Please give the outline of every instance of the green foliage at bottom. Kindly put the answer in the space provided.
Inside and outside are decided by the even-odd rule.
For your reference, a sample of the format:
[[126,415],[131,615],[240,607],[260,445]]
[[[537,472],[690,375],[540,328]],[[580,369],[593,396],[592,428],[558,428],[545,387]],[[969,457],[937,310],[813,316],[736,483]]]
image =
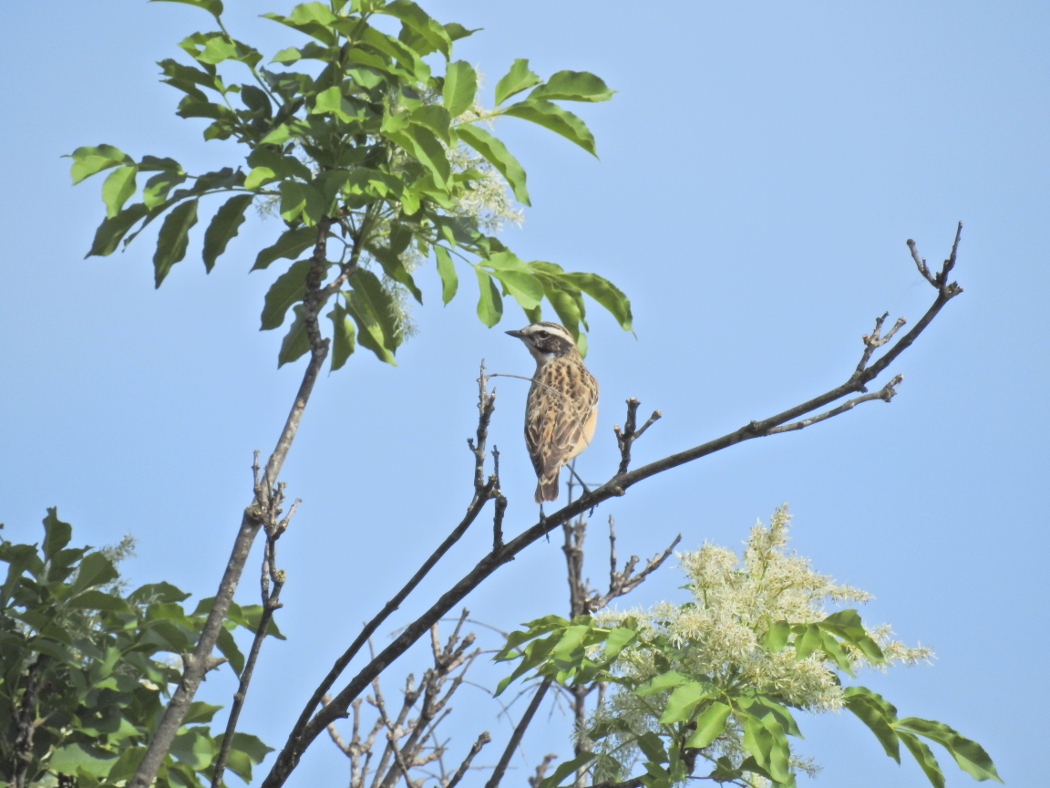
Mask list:
[[[60,776],[74,778],[80,788],[119,784],[131,778],[144,753],[152,727],[166,705],[170,687],[179,680],[178,654],[192,651],[208,613],[206,601],[190,614],[180,604],[190,595],[167,583],[148,584],[126,594],[115,563],[131,548],[100,549],[69,547],[73,529],[49,508],[41,544],[17,544],[0,538],[0,561],[8,566],[0,594],[0,784],[53,785]],[[221,707],[194,701],[156,783],[160,788],[204,786],[222,740],[208,726]],[[270,749],[255,737],[237,733],[229,762],[229,769],[247,782],[253,769]],[[235,607],[226,623],[227,630],[259,622],[259,607]],[[244,659],[228,630],[219,645],[232,668],[239,671]]]

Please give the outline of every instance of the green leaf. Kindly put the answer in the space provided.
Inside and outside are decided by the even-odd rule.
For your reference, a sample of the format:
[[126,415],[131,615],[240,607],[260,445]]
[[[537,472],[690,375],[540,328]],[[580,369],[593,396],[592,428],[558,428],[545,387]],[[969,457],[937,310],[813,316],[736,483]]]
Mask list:
[[136,203],[123,210],[114,217],[105,219],[97,229],[90,249],[85,257],[96,256],[106,256],[115,251],[118,244],[131,228],[147,215],[149,211],[143,203]]
[[279,185],[280,199],[280,215],[286,222],[292,222],[301,216],[308,226],[315,226],[321,219],[325,211],[325,202],[320,192],[311,185],[293,180],[282,180]]
[[437,137],[446,145],[452,145],[449,130],[451,119],[449,111],[444,107],[435,105],[423,105],[408,113],[411,123],[423,126]]
[[352,354],[355,348],[355,337],[356,331],[354,323],[345,307],[337,302],[328,315],[333,324],[333,337],[331,367],[333,371],[341,368]]
[[518,161],[507,149],[504,143],[486,130],[471,124],[456,126],[456,133],[459,139],[471,147],[497,169],[511,187],[517,200],[526,205],[531,205],[526,185],[526,173]]
[[528,272],[510,271],[502,271],[496,270],[495,275],[524,310],[528,311],[538,307],[544,295],[543,285],[536,276]]
[[929,746],[913,734],[905,731],[899,731],[898,734],[901,740],[919,764],[934,788],[945,788],[945,778],[937,760]]
[[106,776],[117,759],[116,755],[100,747],[96,747],[89,743],[75,742],[63,745],[54,751],[47,761],[47,768],[49,772],[73,775],[84,774],[99,778]]
[[402,39],[416,50],[419,55],[425,55],[438,49],[447,59],[451,53],[451,40],[445,28],[434,20],[415,3],[408,0],[394,0],[385,5],[378,7],[376,11],[396,17],[401,21],[404,27],[411,35],[402,34]]
[[[163,170],[153,175],[147,180],[143,190],[143,203],[151,210],[159,207],[168,200],[171,190],[186,181],[187,177],[184,173],[168,170]],[[145,169],[140,166],[140,170]]]
[[[256,737],[249,734],[238,732],[234,734],[228,764],[231,770],[247,783],[251,782],[252,773],[251,764],[260,764],[267,754],[273,750]],[[217,737],[217,743],[221,743],[223,736]]]
[[213,217],[205,233],[203,248],[203,259],[207,272],[211,271],[217,258],[224,252],[229,241],[238,234],[239,228],[245,219],[245,211],[254,199],[254,195],[248,194],[241,194],[231,198],[221,206]]
[[296,304],[293,308],[295,316],[293,322],[283,340],[278,357],[279,367],[298,359],[310,350],[309,339],[306,330],[302,304]]
[[58,519],[57,514],[57,507],[48,507],[47,515],[43,520],[45,535],[42,547],[45,560],[49,560],[68,544],[72,535],[72,526]]
[[578,287],[594,299],[612,314],[622,329],[631,330],[633,318],[629,301],[624,293],[610,282],[602,277],[592,273],[572,272],[563,275],[564,279]]
[[879,741],[887,755],[900,764],[899,741],[893,725],[897,720],[895,708],[883,700],[880,696],[861,686],[854,686],[846,689],[844,693],[844,700],[846,707],[869,728]]
[[796,653],[796,660],[802,660],[813,654],[811,653],[822,645],[821,631],[817,624],[812,623],[804,626],[801,634],[797,635],[794,642]]
[[688,677],[674,670],[670,670],[660,674],[645,682],[633,690],[633,694],[643,697],[667,691],[689,683],[693,680]]
[[217,647],[220,652],[227,660],[237,676],[239,677],[243,670],[245,662],[245,657],[237,645],[231,632],[224,628],[219,631],[216,643]]
[[136,183],[137,167],[133,165],[119,166],[105,179],[101,192],[103,201],[106,206],[106,212],[107,218],[113,218],[119,213],[125,203],[136,191]]
[[86,555],[80,563],[77,573],[70,590],[71,595],[76,595],[92,587],[100,586],[115,580],[119,574],[111,560],[99,552],[93,552]]
[[782,620],[773,623],[766,632],[762,639],[763,646],[773,652],[778,652],[784,649],[788,641],[790,633],[790,626],[787,621]]
[[498,81],[495,91],[495,99],[496,107],[508,98],[539,83],[541,78],[528,68],[528,59],[519,59],[515,60],[507,74]]
[[501,295],[492,277],[480,268],[475,268],[480,290],[477,313],[482,322],[487,326],[491,327],[498,323],[502,316],[503,308]]
[[216,744],[204,729],[197,727],[191,727],[176,736],[170,750],[171,754],[178,760],[186,764],[195,771],[203,770],[212,762],[217,752]]
[[69,157],[73,159],[70,172],[74,185],[99,171],[123,164],[133,162],[128,155],[112,145],[103,144],[98,146],[85,146],[77,148]]
[[221,0],[154,0],[158,1],[176,2],[195,6],[203,9],[211,14],[218,20],[223,12],[223,6]]
[[960,767],[976,779],[981,780],[993,779],[1002,782],[989,755],[978,743],[963,736],[945,723],[913,717],[909,717],[900,720],[895,727],[899,735],[906,729],[937,742],[946,748]]
[[442,100],[445,108],[452,117],[457,117],[473,105],[477,87],[477,79],[475,70],[468,62],[460,60],[449,64],[446,70],[442,93]]
[[388,123],[389,117],[384,122],[383,134],[416,159],[430,172],[438,186],[444,190],[448,189],[451,170],[445,149],[430,130],[417,124],[412,124],[396,131],[396,124]]
[[434,247],[436,256],[438,272],[442,282],[442,294],[443,304],[447,305],[456,294],[458,287],[458,277],[449,252],[445,247],[439,245]]
[[355,106],[343,96],[341,87],[336,85],[328,88],[317,94],[313,107],[310,111],[311,114],[332,113],[340,120],[348,123],[360,118],[361,110]]
[[591,73],[564,70],[555,73],[544,83],[536,87],[529,95],[529,99],[564,100],[571,100],[589,102],[604,101],[610,99],[614,92],[607,87],[603,80]]
[[306,227],[301,227],[285,231],[275,244],[260,251],[251,270],[264,269],[277,259],[284,258],[293,259],[317,242],[318,232],[316,228]]
[[625,647],[633,642],[637,636],[637,630],[633,628],[625,626],[617,626],[611,630],[605,640],[605,644],[603,650],[603,659],[607,662],[614,660],[621,652]]
[[398,307],[375,274],[366,269],[358,269],[350,278],[350,283],[353,289],[349,292],[347,308],[357,324],[358,330],[357,338],[360,345],[372,351],[381,360],[396,366],[394,354],[401,341],[401,335],[395,321],[395,314]]
[[687,747],[701,748],[709,746],[714,740],[724,732],[727,720],[732,710],[731,707],[720,701],[712,701],[696,718],[696,729],[686,742]]
[[559,134],[596,156],[595,142],[593,136],[581,118],[549,101],[537,99],[528,98],[503,109],[502,114],[518,117],[533,122]]
[[694,710],[702,701],[710,697],[708,690],[701,684],[697,682],[689,682],[675,688],[668,699],[667,705],[658,721],[663,724],[668,724],[687,720],[691,718]]
[[302,301],[305,295],[305,281],[312,263],[310,259],[295,262],[273,282],[265,297],[261,318],[260,330],[271,330],[280,326],[284,321],[287,311],[292,305]]
[[156,251],[153,260],[155,272],[155,287],[159,287],[168,274],[172,266],[184,258],[187,250],[189,230],[196,224],[198,199],[192,199],[177,205],[166,217],[159,232]]

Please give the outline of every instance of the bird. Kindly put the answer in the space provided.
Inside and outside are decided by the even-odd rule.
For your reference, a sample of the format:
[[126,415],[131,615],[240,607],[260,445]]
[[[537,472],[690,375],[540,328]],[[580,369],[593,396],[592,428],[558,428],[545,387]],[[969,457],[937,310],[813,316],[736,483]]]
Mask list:
[[598,382],[587,369],[571,333],[562,325],[551,322],[537,322],[524,328],[505,332],[523,342],[537,363],[527,400],[524,430],[527,448],[538,479],[535,501],[541,504],[558,499],[560,468],[579,454],[589,445],[595,430],[599,392]]

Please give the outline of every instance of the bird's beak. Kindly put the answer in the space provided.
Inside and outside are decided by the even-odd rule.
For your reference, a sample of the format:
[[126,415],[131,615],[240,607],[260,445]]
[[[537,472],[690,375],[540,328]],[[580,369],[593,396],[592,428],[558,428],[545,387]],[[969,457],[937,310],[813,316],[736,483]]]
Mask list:
[[508,335],[521,339],[523,336],[523,330],[510,330],[505,332]]

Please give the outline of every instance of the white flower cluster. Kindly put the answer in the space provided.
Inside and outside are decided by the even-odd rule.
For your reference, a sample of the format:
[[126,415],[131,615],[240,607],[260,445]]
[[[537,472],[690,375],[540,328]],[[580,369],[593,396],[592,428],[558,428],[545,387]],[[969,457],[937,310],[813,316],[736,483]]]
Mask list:
[[[762,639],[774,622],[785,621],[792,625],[817,623],[834,611],[827,608],[868,601],[872,597],[860,589],[840,584],[812,569],[809,560],[786,549],[790,517],[783,506],[774,513],[768,528],[759,523],[752,527],[742,558],[727,548],[707,543],[697,551],[678,554],[693,598],[683,604],[661,603],[648,610],[606,611],[595,615],[603,626],[615,625],[629,616],[638,621],[641,644],[652,643],[663,635],[673,648],[665,653],[644,644],[624,650],[616,668],[634,687],[671,668],[695,680],[710,683],[719,695],[736,696],[743,690],[763,693],[788,706],[815,712],[834,710],[843,706],[843,687],[837,665],[819,649],[799,661],[792,646],[776,652],[762,646]],[[668,695],[640,697],[619,686],[596,715],[626,722],[636,734],[660,729],[656,722]],[[882,669],[893,663],[913,664],[933,657],[928,647],[911,647],[892,639],[888,625],[866,628],[867,635],[880,645],[886,660],[876,666]],[[740,731],[732,723],[707,754],[741,756]],[[854,668],[871,664],[859,650],[843,642],[842,647]],[[629,744],[630,736],[617,736],[602,744],[607,753]]]

